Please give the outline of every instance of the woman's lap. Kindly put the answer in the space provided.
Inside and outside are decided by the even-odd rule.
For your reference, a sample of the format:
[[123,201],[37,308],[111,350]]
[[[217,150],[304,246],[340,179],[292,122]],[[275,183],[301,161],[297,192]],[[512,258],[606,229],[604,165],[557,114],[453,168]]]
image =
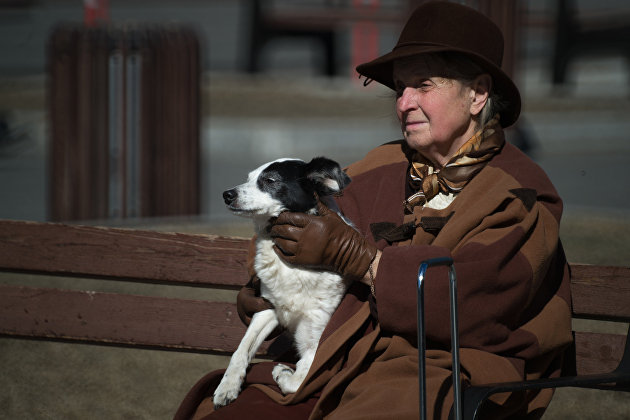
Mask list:
[[256,420],[273,419],[304,420],[308,418],[313,408],[317,401],[317,398],[312,398],[298,404],[290,405],[281,405],[275,402],[257,388],[249,387],[244,389],[236,400],[228,405],[215,410],[212,403],[212,396],[208,397],[202,401],[193,419],[198,420]]
[[220,370],[209,373],[199,380],[188,393],[180,406],[174,420],[185,420],[192,419],[196,420],[215,419],[257,419],[261,420],[281,418],[286,419],[307,419],[318,399],[316,396],[301,403],[283,406],[277,403],[257,388],[245,386],[249,384],[256,383],[266,384],[271,386],[275,385],[270,375],[272,363],[264,362],[262,363],[254,364],[248,372],[244,388],[235,401],[228,405],[215,410],[212,402],[213,394],[223,375],[224,370]]

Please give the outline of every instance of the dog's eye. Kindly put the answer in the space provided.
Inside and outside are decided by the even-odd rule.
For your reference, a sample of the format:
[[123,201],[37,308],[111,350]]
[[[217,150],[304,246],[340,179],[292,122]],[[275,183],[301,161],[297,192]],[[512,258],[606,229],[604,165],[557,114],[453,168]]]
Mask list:
[[263,180],[264,183],[268,185],[271,184],[275,183],[277,181],[272,177],[264,177]]

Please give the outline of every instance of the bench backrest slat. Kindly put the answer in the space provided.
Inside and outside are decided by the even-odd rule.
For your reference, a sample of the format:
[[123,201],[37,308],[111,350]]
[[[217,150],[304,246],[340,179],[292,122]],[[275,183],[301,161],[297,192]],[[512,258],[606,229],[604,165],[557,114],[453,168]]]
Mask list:
[[587,318],[599,318],[608,320],[626,322],[630,321],[630,305],[628,301],[630,297],[630,267],[614,266],[601,266],[577,264],[571,264],[571,286],[573,313],[574,317]]
[[626,339],[623,335],[599,333],[579,332],[575,332],[576,362],[576,367],[578,374],[596,374],[609,372],[616,368],[623,355]]
[[[200,301],[109,293],[76,291],[0,285],[0,320],[0,333],[10,335],[26,337],[40,337],[100,343],[113,343],[131,346],[154,347],[195,351],[234,352],[246,330],[237,314],[235,304],[231,303]],[[260,350],[260,354],[266,354],[268,347],[268,342]]]
[[209,235],[198,235],[80,226],[67,226],[58,224],[5,221],[0,221],[0,268],[5,269],[114,278],[137,279],[153,282],[204,284],[233,287],[241,286],[246,280],[246,261],[248,242],[243,239],[227,238]]
[[[0,285],[0,320],[0,333],[14,336],[72,340],[105,344],[118,344],[130,346],[153,347],[193,351],[234,352],[245,330],[236,313],[236,306],[232,303],[212,302],[94,292],[87,292]],[[622,335],[575,332],[577,352],[577,371],[581,374],[602,373],[614,369],[621,358],[625,343]],[[260,350],[259,355],[269,355],[269,343],[265,343]]]

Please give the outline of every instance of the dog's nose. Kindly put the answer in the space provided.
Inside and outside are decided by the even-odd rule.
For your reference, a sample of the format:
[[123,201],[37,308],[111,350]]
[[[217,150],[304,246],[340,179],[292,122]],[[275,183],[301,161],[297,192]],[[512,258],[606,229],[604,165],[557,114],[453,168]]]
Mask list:
[[229,205],[230,204],[237,198],[237,193],[235,189],[231,189],[224,192],[223,191],[223,196],[225,204]]

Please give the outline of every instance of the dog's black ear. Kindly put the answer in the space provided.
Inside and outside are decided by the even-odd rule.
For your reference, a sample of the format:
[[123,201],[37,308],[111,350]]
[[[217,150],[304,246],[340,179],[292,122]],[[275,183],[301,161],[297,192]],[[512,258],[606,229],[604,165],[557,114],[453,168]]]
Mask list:
[[350,177],[345,173],[337,162],[323,157],[316,157],[309,162],[306,166],[306,178],[312,185],[315,191],[321,196],[330,195],[337,193],[346,187],[351,181]]

